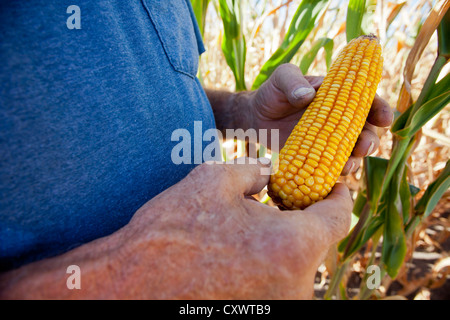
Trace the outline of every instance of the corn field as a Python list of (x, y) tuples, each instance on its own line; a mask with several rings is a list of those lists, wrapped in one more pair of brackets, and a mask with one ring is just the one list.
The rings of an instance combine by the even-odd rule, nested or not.
[[(375, 33), (383, 46), (384, 70), (377, 92), (394, 109), (395, 119), (390, 128), (378, 129), (381, 145), (374, 155), (366, 158), (357, 173), (340, 178), (351, 190), (354, 200), (351, 232), (331, 249), (317, 272), (314, 299), (450, 299), (450, 191), (450, 107), (450, 17), (450, 0), (413, 0), (409, 1), (361, 0), (191, 0), (207, 51), (200, 57), (199, 79), (205, 87), (230, 91), (255, 90), (266, 80), (278, 65), (289, 62), (299, 66), (305, 75), (325, 75), (337, 53), (352, 39), (362, 34)], [(240, 141), (222, 141), (224, 160), (242, 156)], [(380, 272), (380, 281), (374, 285), (369, 285), (374, 265)], [(277, 155), (260, 146), (259, 155), (275, 159)], [(257, 197), (261, 201), (274, 206), (264, 189)]]

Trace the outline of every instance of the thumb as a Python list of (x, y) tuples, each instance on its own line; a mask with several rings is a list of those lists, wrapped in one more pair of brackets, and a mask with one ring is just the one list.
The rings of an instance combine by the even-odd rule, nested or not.
[(306, 208), (304, 211), (309, 212), (319, 218), (319, 222), (322, 226), (323, 230), (328, 234), (330, 242), (333, 243), (340, 240), (346, 236), (349, 231), (351, 220), (351, 214), (353, 207), (353, 202), (348, 188), (342, 183), (337, 183), (333, 188), (332, 192), (324, 199)]
[(233, 186), (236, 191), (245, 195), (252, 195), (258, 193), (266, 186), (269, 181), (271, 170), (271, 163), (270, 159), (264, 158), (255, 159), (253, 158), (246, 158), (242, 157), (225, 163), (228, 170), (229, 170), (231, 177)]
[(300, 69), (296, 66), (292, 64), (283, 64), (275, 70), (272, 78), (274, 86), (285, 94), (290, 104), (296, 108), (303, 109), (307, 107), (312, 101), (316, 93), (316, 92), (309, 82), (306, 79), (303, 75)]

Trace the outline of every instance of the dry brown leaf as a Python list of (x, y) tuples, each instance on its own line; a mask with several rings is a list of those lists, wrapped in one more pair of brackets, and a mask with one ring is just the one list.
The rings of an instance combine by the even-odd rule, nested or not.
[(444, 0), (437, 3), (431, 11), (428, 17), (422, 26), (419, 33), (406, 61), (404, 72), (403, 71), (404, 81), (400, 93), (400, 95), (397, 106), (397, 111), (403, 112), (412, 104), (411, 89), (411, 84), (416, 64), (417, 64), (421, 56), (431, 37), (435, 31), (441, 20), (450, 6), (450, 0)]

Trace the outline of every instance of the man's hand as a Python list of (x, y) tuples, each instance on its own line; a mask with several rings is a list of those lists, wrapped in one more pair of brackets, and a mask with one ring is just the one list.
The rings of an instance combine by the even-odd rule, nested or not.
[[(33, 263), (0, 276), (0, 298), (53, 299), (79, 298), (84, 299), (282, 299), (312, 298), (315, 273), (330, 245), (345, 236), (349, 229), (352, 200), (346, 187), (339, 183), (326, 199), (312, 205), (303, 211), (281, 211), (255, 201), (250, 195), (257, 193), (268, 183), (269, 175), (261, 175), (261, 169), (267, 170), (270, 164), (259, 162), (255, 164), (201, 164), (184, 179), (148, 202), (136, 212), (129, 224), (111, 235), (81, 246), (60, 256)], [(73, 264), (79, 266), (81, 273), (81, 290), (71, 290), (66, 287), (66, 267)]]
[[(282, 147), (287, 139), (292, 130), (308, 106), (312, 101), (315, 95), (316, 91), (322, 83), (323, 77), (319, 77), (303, 76), (299, 68), (292, 64), (284, 64), (277, 68), (268, 80), (256, 91), (251, 93), (249, 104), (252, 116), (248, 118), (251, 123), (249, 126), (255, 129), (280, 129), (280, 147)], [(377, 149), (379, 145), (379, 139), (376, 131), (376, 127), (385, 127), (390, 125), (393, 119), (393, 112), (387, 103), (377, 95), (373, 103), (365, 126), (360, 135), (353, 151), (342, 172), (342, 176), (348, 174), (357, 170), (361, 162), (361, 158), (369, 155)]]
[(343, 184), (337, 184), (331, 194), (324, 200), (311, 206), (303, 211), (280, 211), (247, 197), (258, 192), (268, 183), (268, 175), (261, 175), (261, 169), (269, 165), (259, 162), (255, 164), (204, 164), (198, 167), (182, 181), (159, 195), (138, 211), (124, 231), (127, 235), (121, 255), (124, 265), (117, 264), (116, 274), (129, 274), (132, 282), (128, 288), (145, 297), (170, 299), (283, 299), (312, 298), (315, 272), (331, 244), (345, 236), (349, 228), (352, 202), (348, 189)]

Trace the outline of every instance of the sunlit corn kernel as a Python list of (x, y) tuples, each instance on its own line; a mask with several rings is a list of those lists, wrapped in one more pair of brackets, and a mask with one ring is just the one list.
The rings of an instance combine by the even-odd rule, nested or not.
[(315, 182), (314, 177), (311, 176), (309, 177), (306, 179), (305, 178), (305, 183), (308, 187), (312, 187), (313, 186)]
[(281, 189), (278, 193), (278, 195), (281, 199), (285, 200), (283, 199), (287, 199), (287, 194), (282, 190)]
[(327, 144), (327, 142), (325, 140), (321, 139), (316, 139), (315, 141), (316, 143), (325, 147)]
[(309, 196), (312, 201), (316, 201), (318, 200), (320, 196), (319, 193), (315, 192), (311, 192), (309, 195)]
[(281, 186), (282, 186), (287, 183), (287, 180), (283, 177), (276, 179), (276, 183)]
[(297, 188), (295, 189), (294, 189), (292, 194), (295, 199), (298, 200), (302, 200), (304, 196), (304, 194), (300, 191), (301, 190)]
[(291, 194), (293, 190), (289, 185), (285, 184), (282, 188), (282, 191), (287, 195)]
[(309, 187), (305, 185), (301, 185), (299, 188), (299, 189), (302, 193), (306, 195), (310, 193), (310, 191), (311, 191)]
[(317, 146), (315, 144), (310, 150), (310, 154), (309, 152), (308, 157), (317, 160), (315, 161), (320, 161), (321, 151), (315, 147)]
[(274, 177), (279, 178), (285, 177), (284, 176), (284, 172), (280, 170), (279, 170), (275, 173)]
[(291, 178), (292, 180), (294, 176), (295, 175), (290, 172), (288, 170), (284, 175), (285, 179), (290, 180)]
[(294, 156), (298, 153), (294, 150), (287, 150), (286, 154), (293, 156)]
[(294, 158), (294, 156), (286, 154), (285, 156), (284, 154), (284, 159), (288, 161), (292, 161)]
[(309, 152), (308, 153), (309, 146), (303, 145), (301, 145), (299, 152), (298, 150), (298, 155), (302, 155), (306, 156)]
[(273, 191), (277, 193), (281, 190), (281, 189), (280, 185), (276, 183), (272, 183), (270, 186), (272, 190)]
[(325, 175), (325, 172), (321, 169), (320, 168), (316, 168), (314, 172), (315, 178), (322, 177), (326, 176)]
[(324, 151), (323, 154), (323, 156), (327, 158), (328, 160), (332, 161), (334, 160), (334, 156), (327, 151)]
[[(289, 164), (287, 169), (288, 171), (289, 172), (293, 174), (296, 174), (298, 170), (298, 167), (294, 166), (296, 165), (290, 164)], [(294, 161), (298, 161), (294, 159), (293, 161), (292, 159), (292, 164)]]
[(324, 157), (321, 158), (321, 163), (327, 167), (330, 167), (331, 166), (331, 162), (328, 158)]
[(297, 185), (298, 186), (304, 184), (305, 182), (304, 178), (299, 176), (300, 175), (295, 175), (294, 177), (294, 181)]
[[(305, 163), (306, 164), (312, 167), (312, 168), (316, 168), (318, 165), (318, 161), (314, 160), (310, 158), (308, 158)], [(320, 162), (320, 157), (319, 160)]]
[(331, 175), (327, 174), (324, 179), (325, 181), (325, 183), (329, 184), (333, 184), (334, 180), (334, 175)]
[(316, 163), (316, 164), (312, 166), (316, 167), (317, 166), (319, 161), (320, 161), (320, 153), (316, 154), (318, 153), (312, 151), (315, 150), (318, 152), (319, 152), (319, 151), (314, 148), (313, 149), (312, 147), (311, 152), (308, 156), (308, 158), (315, 161)]
[(316, 192), (316, 193), (320, 194), (320, 192), (321, 192), (323, 188), (322, 184), (316, 184), (318, 183), (314, 184), (311, 188), (312, 192)]
[(295, 183), (295, 181), (293, 180), (289, 180), (287, 184), (288, 185), (292, 188), (295, 189), (299, 186)]
[(302, 170), (301, 168), (298, 172), (298, 175), (304, 179), (308, 178), (310, 175), (309, 173), (302, 168)]
[(304, 206), (307, 206), (311, 204), (311, 198), (310, 200), (309, 196), (305, 196), (303, 199), (303, 201), (302, 201)]
[(321, 159), (321, 162), (319, 164), (318, 169), (321, 169), (323, 172), (327, 173), (329, 171), (329, 167), (325, 165), (322, 161), (324, 159)]
[(297, 171), (299, 167), (300, 169), (303, 165), (303, 162), (300, 161), (296, 159), (295, 158), (292, 162), (292, 166), (293, 164), (297, 169)]
[(336, 125), (339, 124), (339, 120), (337, 118), (330, 117), (328, 118), (328, 122), (330, 122), (336, 124)]
[(314, 173), (314, 167), (313, 167), (310, 165), (306, 163), (303, 165), (303, 169), (311, 175)]
[(338, 173), (339, 175), (338, 166), (340, 166), (339, 164), (335, 163), (334, 164), (331, 168), (330, 166), (330, 171), (328, 171), (332, 174), (330, 175), (333, 179), (333, 177), (338, 175)]

